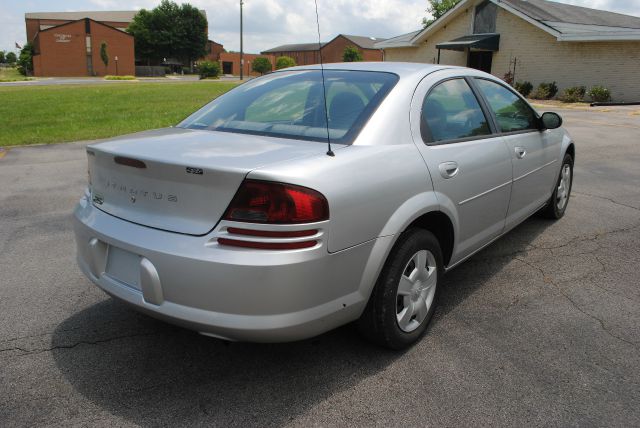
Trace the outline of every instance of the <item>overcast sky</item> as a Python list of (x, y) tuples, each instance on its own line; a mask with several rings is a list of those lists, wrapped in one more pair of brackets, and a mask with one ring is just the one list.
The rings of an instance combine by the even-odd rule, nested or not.
[[(389, 37), (419, 29), (422, 18), (425, 14), (427, 0), (318, 0), (322, 38), (325, 42), (340, 33), (366, 36)], [(312, 0), (244, 0), (244, 52), (258, 52), (281, 44), (312, 42), (317, 41), (314, 4)], [(106, 10), (126, 10), (155, 7), (161, 0), (71, 0), (67, 1), (47, 0), (0, 0), (0, 50), (15, 49), (14, 42), (25, 43), (24, 12)], [(209, 38), (223, 44), (227, 50), (239, 50), (239, 0), (189, 0), (188, 2), (206, 11), (209, 22)], [(601, 9), (640, 16), (640, 0), (560, 0), (565, 3)]]

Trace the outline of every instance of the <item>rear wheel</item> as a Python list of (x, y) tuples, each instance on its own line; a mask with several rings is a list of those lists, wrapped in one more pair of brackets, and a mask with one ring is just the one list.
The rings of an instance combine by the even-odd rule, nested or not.
[(364, 336), (377, 343), (393, 349), (400, 349), (410, 345), (420, 338), (426, 329), (434, 313), (438, 294), (438, 282), (444, 272), (442, 254), (439, 243), (432, 233), (421, 229), (410, 229), (403, 233), (393, 248), (378, 279), (364, 313), (358, 323), (360, 330)]
[(570, 154), (565, 154), (559, 176), (553, 193), (545, 207), (541, 209), (540, 214), (546, 218), (555, 219), (559, 219), (563, 217), (568, 204), (572, 186), (573, 170), (573, 160)]

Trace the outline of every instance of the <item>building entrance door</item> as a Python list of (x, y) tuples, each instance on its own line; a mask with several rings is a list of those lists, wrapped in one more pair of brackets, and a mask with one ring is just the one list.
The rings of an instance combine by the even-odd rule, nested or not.
[(489, 73), (491, 73), (492, 63), (492, 59), (493, 51), (470, 51), (468, 55), (468, 67), (472, 68)]
[(228, 74), (232, 74), (232, 69), (233, 63), (231, 62), (224, 61), (222, 64), (223, 71), (221, 72), (226, 75)]

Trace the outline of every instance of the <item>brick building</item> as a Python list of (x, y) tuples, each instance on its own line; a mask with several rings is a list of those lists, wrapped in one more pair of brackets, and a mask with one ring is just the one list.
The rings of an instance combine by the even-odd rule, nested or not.
[[(135, 74), (136, 60), (134, 50), (134, 38), (125, 31), (138, 11), (85, 11), (81, 12), (48, 12), (26, 13), (25, 18), (27, 41), (34, 45), (34, 76), (78, 76), (129, 75)], [(219, 61), (224, 48), (221, 44), (208, 40), (204, 59)], [(107, 44), (108, 64), (106, 68), (100, 56), (100, 48), (103, 42)], [(206, 11), (201, 11), (206, 17)]]
[[(37, 33), (31, 41), (34, 46), (34, 53), (33, 60), (35, 76), (102, 76), (110, 74), (115, 75), (135, 75), (134, 41), (132, 36), (125, 32), (116, 28), (87, 18), (43, 29)], [(106, 66), (101, 58), (100, 52), (103, 42), (107, 47), (107, 53), (109, 60)]]
[[(222, 74), (239, 76), (240, 72), (240, 54), (237, 52), (224, 52), (220, 54), (219, 59), (221, 66)], [(266, 54), (266, 55), (251, 54), (243, 53), (244, 66), (243, 71), (244, 76), (258, 76), (261, 74), (253, 71), (252, 70), (252, 65), (254, 60), (259, 57), (266, 57), (270, 62), (272, 66), (272, 71), (275, 66), (275, 56)]]
[(320, 49), (317, 43), (292, 44), (279, 46), (262, 52), (262, 54), (268, 54), (276, 57), (283, 56), (288, 56), (294, 59), (297, 65), (303, 65), (316, 64), (320, 62), (320, 53), (322, 53), (322, 59), (324, 63), (342, 62), (344, 50), (347, 46), (354, 46), (361, 54), (364, 61), (383, 61), (383, 51), (373, 46), (378, 42), (386, 40), (382, 38), (348, 35), (340, 34), (327, 43), (321, 43)]
[(640, 18), (626, 15), (543, 0), (463, 0), (425, 29), (392, 38), (375, 45), (385, 51), (385, 60), (448, 64), (477, 68), (502, 78), (508, 73), (513, 73), (516, 82), (529, 81), (535, 86), (545, 82), (556, 82), (560, 90), (570, 87), (602, 85), (610, 89), (614, 101), (640, 102), (640, 89), (637, 72), (640, 68)]

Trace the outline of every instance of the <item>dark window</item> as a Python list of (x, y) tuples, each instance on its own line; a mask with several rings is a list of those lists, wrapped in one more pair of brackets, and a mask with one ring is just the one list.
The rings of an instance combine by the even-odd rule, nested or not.
[(538, 120), (534, 111), (518, 96), (510, 90), (500, 84), (484, 79), (475, 79), (477, 85), (487, 100), (487, 102), (497, 118), (498, 126), (501, 132), (509, 132), (538, 129)]
[(491, 133), (487, 120), (475, 96), (466, 81), (462, 79), (454, 79), (438, 84), (427, 96), (424, 101), (422, 111), (422, 131), (423, 139), (432, 142), (451, 140), (487, 135)]
[(489, 1), (485, 1), (477, 6), (476, 5), (474, 21), (474, 34), (495, 33), (496, 27), (497, 5)]
[[(327, 129), (326, 115), (329, 119), (328, 128), (333, 143), (350, 144), (370, 116), (398, 80), (397, 75), (391, 73), (329, 70), (324, 71), (325, 81), (323, 86), (321, 70), (306, 70), (302, 71), (279, 72), (249, 81), (210, 103), (180, 123), (179, 127), (243, 133), (318, 141), (326, 141)], [(325, 114), (324, 88), (326, 88), (327, 100)]]

